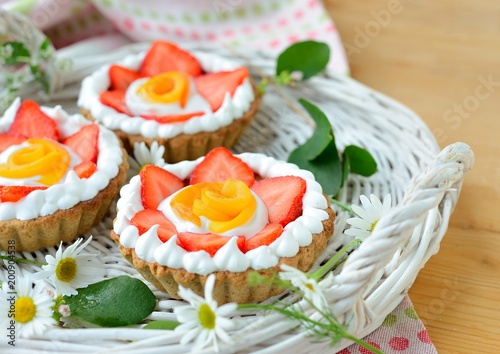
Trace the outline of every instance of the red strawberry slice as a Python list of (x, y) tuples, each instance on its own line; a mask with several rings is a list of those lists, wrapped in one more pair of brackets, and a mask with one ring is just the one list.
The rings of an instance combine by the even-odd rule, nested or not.
[(126, 91), (130, 84), (134, 81), (140, 78), (144, 77), (144, 75), (137, 72), (128, 68), (123, 67), (119, 65), (111, 65), (108, 72), (110, 80), (110, 90)]
[(194, 184), (204, 182), (223, 182), (229, 179), (238, 179), (244, 182), (247, 186), (251, 187), (255, 181), (254, 173), (247, 164), (237, 157), (232, 154), (227, 148), (219, 147), (210, 151), (199, 165), (193, 170), (190, 180), (190, 184)]
[(267, 225), (263, 229), (251, 238), (246, 240), (245, 245), (245, 253), (251, 250), (261, 246), (268, 246), (278, 238), (282, 234), (283, 230), (283, 225), (276, 223), (271, 223)]
[(194, 117), (204, 115), (205, 113), (201, 111), (190, 113), (175, 115), (168, 115), (158, 116), (144, 115), (140, 116), (144, 119), (157, 121), (159, 123), (163, 124), (172, 123), (183, 122), (188, 120)]
[(11, 133), (3, 133), (5, 134), (0, 134), (0, 153), (1, 153), (11, 146), (20, 144), (27, 139), (24, 135), (17, 134)]
[(171, 43), (163, 41), (155, 41), (152, 45), (145, 57), (141, 66), (139, 72), (147, 76), (152, 76), (171, 71), (178, 71), (186, 73), (192, 76), (199, 76), (203, 71), (199, 62), (194, 56), (175, 45)]
[(43, 186), (0, 186), (0, 202), (16, 202), (23, 198), (33, 191), (36, 190), (44, 190), (48, 188)]
[(151, 227), (155, 225), (159, 225), (157, 233), (161, 241), (164, 242), (168, 241), (173, 235), (177, 234), (177, 231), (175, 227), (165, 216), (161, 211), (150, 209), (144, 209), (135, 214), (130, 223), (139, 229), (139, 235), (141, 235), (148, 231)]
[(93, 174), (97, 169), (97, 167), (95, 163), (91, 161), (85, 161), (74, 167), (74, 170), (77, 175), (80, 179), (84, 179), (88, 178), (93, 175)]
[(198, 92), (210, 103), (211, 107), (214, 112), (220, 108), (228, 91), (231, 95), (233, 95), (237, 88), (249, 74), (248, 69), (243, 67), (232, 71), (205, 74), (195, 78), (195, 84)]
[(125, 103), (125, 91), (120, 91), (117, 90), (113, 91), (105, 91), (100, 94), (100, 102), (105, 105), (110, 107), (121, 113), (123, 113), (127, 115), (132, 116), (130, 112)]
[(95, 124), (90, 124), (82, 127), (78, 132), (63, 140), (62, 143), (69, 147), (82, 158), (82, 162), (91, 161), (95, 163), (97, 161), (98, 151), (98, 147), (99, 127)]
[(58, 141), (59, 135), (57, 125), (53, 120), (42, 111), (37, 103), (31, 100), (27, 100), (22, 102), (20, 107), (17, 112), (16, 116), (9, 130), (9, 133), (24, 135), (28, 138), (49, 138)]
[[(200, 234), (187, 232), (183, 232), (178, 234), (178, 239), (177, 243), (183, 248), (187, 251), (194, 252), (203, 250), (210, 254), (211, 257), (213, 257), (219, 249), (225, 245), (230, 239), (230, 237), (227, 237), (209, 233), (205, 234)], [(237, 241), (237, 245), (240, 250), (244, 251), (245, 241), (245, 236), (238, 236)]]
[(294, 176), (285, 176), (263, 179), (257, 182), (252, 186), (252, 190), (262, 199), (268, 208), (269, 214), (269, 219), (271, 223), (278, 223), (284, 226), (293, 221), (302, 214), (302, 199), (306, 190), (306, 183), (304, 179)]
[(141, 198), (143, 206), (150, 209), (157, 209), (159, 204), (170, 195), (184, 187), (184, 182), (179, 178), (173, 174), (155, 165), (147, 165), (140, 171), (141, 189)]

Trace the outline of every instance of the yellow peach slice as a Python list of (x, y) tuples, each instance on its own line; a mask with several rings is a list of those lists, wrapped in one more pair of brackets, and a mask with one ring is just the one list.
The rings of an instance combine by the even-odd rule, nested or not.
[(189, 95), (190, 85), (190, 80), (188, 75), (184, 73), (175, 71), (169, 72), (154, 76), (141, 85), (137, 90), (137, 94), (141, 95), (146, 100), (153, 103), (168, 103), (179, 102), (181, 107), (185, 107)]

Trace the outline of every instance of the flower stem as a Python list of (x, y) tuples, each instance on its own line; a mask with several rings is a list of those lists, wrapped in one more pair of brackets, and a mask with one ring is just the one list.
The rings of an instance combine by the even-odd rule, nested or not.
[(48, 264), (44, 262), (40, 262), (35, 260), (31, 260), (23, 258), (13, 257), (4, 255), (0, 255), (0, 259), (5, 260), (13, 261), (17, 263), (24, 263), (36, 265), (41, 266), (47, 265)]
[(377, 354), (384, 354), (379, 349), (366, 342), (355, 337), (351, 335), (347, 332), (344, 333), (344, 338), (345, 338), (352, 341), (361, 346)]
[(338, 206), (342, 209), (349, 212), (350, 213), (354, 214), (354, 212), (351, 207), (333, 198), (330, 198), (330, 202)]
[(361, 242), (360, 240), (355, 239), (346, 245), (340, 250), (326, 263), (322, 266), (315, 272), (311, 275), (315, 280), (319, 280), (322, 276), (328, 272), (333, 265), (337, 263), (340, 259), (350, 248), (358, 246)]

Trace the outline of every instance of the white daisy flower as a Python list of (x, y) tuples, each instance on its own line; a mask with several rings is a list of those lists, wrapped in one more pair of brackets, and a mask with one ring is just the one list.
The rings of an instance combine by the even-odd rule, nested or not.
[(363, 207), (352, 205), (352, 210), (356, 213), (357, 217), (347, 219), (346, 222), (351, 225), (351, 228), (345, 230), (345, 234), (352, 236), (358, 239), (363, 240), (370, 236), (381, 217), (389, 212), (391, 208), (391, 195), (387, 194), (384, 198), (383, 203), (374, 195), (370, 194), (370, 200), (365, 196), (361, 194), (360, 199)]
[(138, 174), (143, 167), (148, 164), (153, 164), (157, 166), (162, 166), (166, 163), (164, 162), (163, 155), (165, 151), (165, 147), (158, 144), (158, 142), (154, 141), (150, 148), (143, 142), (136, 142), (134, 145), (134, 157), (128, 156), (128, 160), (130, 167), (129, 172), (130, 178), (134, 175)]
[(225, 342), (231, 342), (231, 337), (226, 333), (233, 328), (233, 324), (231, 320), (226, 317), (236, 310), (238, 304), (232, 303), (227, 303), (217, 308), (217, 303), (212, 296), (215, 280), (215, 275), (211, 274), (208, 278), (205, 285), (205, 298), (200, 297), (191, 290), (180, 286), (178, 292), (179, 296), (191, 304), (174, 308), (177, 319), (181, 324), (174, 330), (180, 332), (185, 332), (179, 343), (183, 345), (194, 340), (193, 353), (198, 351), (211, 343), (217, 352), (219, 350), (217, 341), (220, 339)]
[(312, 277), (305, 273), (297, 269), (286, 264), (282, 264), (281, 268), (283, 271), (279, 273), (279, 277), (283, 280), (287, 280), (291, 282), (295, 287), (302, 291), (304, 295), (303, 297), (308, 299), (316, 308), (321, 309), (328, 305), (324, 294), (322, 286)]
[(61, 243), (55, 257), (48, 255), (45, 258), (48, 265), (42, 266), (43, 271), (36, 273), (33, 277), (34, 280), (48, 278), (49, 282), (55, 287), (57, 294), (68, 295), (74, 295), (78, 293), (76, 289), (86, 287), (91, 284), (101, 280), (105, 273), (105, 269), (103, 264), (99, 262), (92, 262), (98, 254), (90, 253), (79, 253), (92, 241), (92, 235), (84, 244), (79, 246), (83, 239), (79, 238), (75, 243), (63, 251)]
[(35, 335), (41, 335), (47, 327), (57, 324), (53, 316), (54, 299), (47, 293), (43, 291), (43, 285), (39, 283), (32, 287), (32, 282), (30, 278), (26, 277), (17, 277), (14, 289), (8, 287), (6, 282), (3, 283), (0, 292), (0, 331), (6, 332), (6, 337), (11, 339), (12, 334), (14, 341), (16, 337), (26, 338)]

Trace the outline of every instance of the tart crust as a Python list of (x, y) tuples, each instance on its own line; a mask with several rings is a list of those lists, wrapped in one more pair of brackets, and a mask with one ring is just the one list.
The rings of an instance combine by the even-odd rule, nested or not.
[[(241, 117), (234, 120), (231, 124), (224, 126), (213, 132), (201, 132), (194, 134), (181, 134), (171, 138), (146, 138), (141, 135), (135, 134), (128, 134), (120, 130), (113, 130), (121, 140), (127, 152), (133, 156), (133, 152), (134, 144), (138, 142), (144, 142), (149, 148), (154, 141), (165, 147), (164, 160), (168, 163), (175, 163), (186, 160), (193, 160), (205, 155), (213, 148), (223, 146), (227, 148), (231, 148), (245, 132), (259, 108), (260, 98), (255, 84), (251, 81), (255, 98), (247, 112)], [(81, 113), (88, 119), (93, 121), (95, 120), (88, 109), (82, 108)]]
[[(142, 276), (159, 290), (167, 293), (174, 298), (178, 299), (178, 286), (181, 285), (192, 290), (199, 295), (203, 296), (204, 288), (208, 275), (201, 275), (189, 272), (184, 269), (174, 269), (161, 265), (156, 262), (152, 263), (144, 261), (137, 256), (134, 248), (126, 248), (121, 245), (117, 234), (111, 229), (111, 238), (117, 243), (121, 253), (139, 272)], [(284, 289), (270, 282), (262, 283), (252, 287), (248, 283), (248, 276), (254, 269), (250, 268), (243, 272), (236, 272), (224, 271), (214, 272), (216, 279), (213, 292), (213, 297), (219, 305), (230, 302), (241, 303), (248, 303), (261, 301), (282, 293)], [(287, 264), (304, 272), (308, 271), (314, 264), (327, 245), (328, 239), (332, 236), (334, 229), (335, 212), (328, 206), (327, 210), (329, 217), (323, 221), (323, 231), (312, 235), (312, 244), (300, 248), (298, 253), (292, 257), (281, 257), (277, 265), (266, 269), (256, 270), (263, 276), (270, 277), (280, 271), (281, 264)]]
[(49, 215), (28, 220), (20, 220), (16, 219), (4, 221), (0, 221), (0, 249), (31, 252), (43, 248), (55, 246), (61, 242), (71, 242), (79, 236), (89, 231), (91, 227), (99, 223), (107, 213), (111, 204), (115, 199), (121, 187), (125, 181), (128, 168), (127, 155), (126, 151), (122, 147), (123, 155), (123, 160), (119, 168), (118, 174), (110, 181), (106, 188), (102, 190), (93, 198), (89, 200), (80, 202), (71, 208), (62, 210), (58, 210), (54, 213)]

